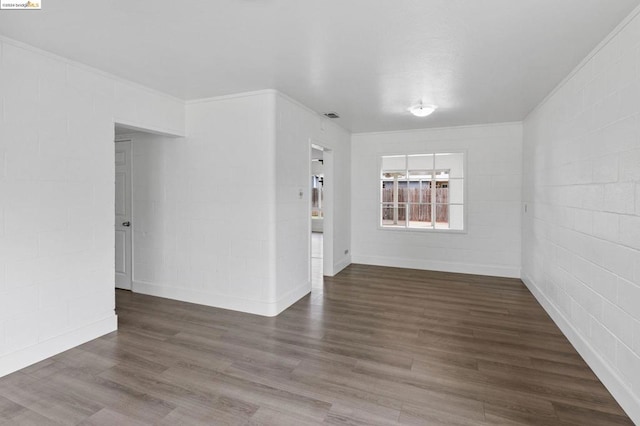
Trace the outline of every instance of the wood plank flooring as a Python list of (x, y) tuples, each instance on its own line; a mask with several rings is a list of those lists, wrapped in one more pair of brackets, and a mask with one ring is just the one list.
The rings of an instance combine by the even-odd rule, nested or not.
[(324, 288), (313, 292), (276, 318), (267, 318), (120, 291), (116, 292), (120, 330), (0, 379), (0, 424), (167, 425), (395, 425), (629, 425), (633, 424), (519, 280), (356, 265), (352, 265), (334, 278), (324, 278)]

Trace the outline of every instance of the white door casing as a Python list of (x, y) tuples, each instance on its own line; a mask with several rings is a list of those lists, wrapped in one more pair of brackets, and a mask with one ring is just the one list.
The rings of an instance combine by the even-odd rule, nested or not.
[(131, 140), (124, 141), (116, 141), (115, 146), (115, 287), (123, 289), (131, 290), (132, 272), (132, 255), (131, 251), (132, 245), (131, 208), (131, 176), (132, 172), (131, 163)]

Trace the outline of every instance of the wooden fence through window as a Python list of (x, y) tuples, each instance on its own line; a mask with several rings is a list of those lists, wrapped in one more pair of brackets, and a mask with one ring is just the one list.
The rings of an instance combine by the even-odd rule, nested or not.
[[(432, 222), (431, 195), (431, 187), (415, 188), (408, 188), (400, 186), (398, 196), (399, 207), (398, 210), (398, 219), (400, 223), (406, 221), (407, 201), (411, 202), (409, 209), (409, 221)], [(436, 188), (436, 222), (441, 222), (448, 223), (449, 219), (449, 187)], [(382, 203), (393, 203), (393, 187), (382, 188)], [(383, 209), (383, 221), (393, 220), (393, 206), (389, 206), (385, 205)], [(422, 191), (422, 198), (420, 196)]]

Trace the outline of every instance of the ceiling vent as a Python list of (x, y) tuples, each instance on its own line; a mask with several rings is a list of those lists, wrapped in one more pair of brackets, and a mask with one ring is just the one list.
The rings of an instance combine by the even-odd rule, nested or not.
[(335, 112), (327, 112), (329, 113), (324, 113), (324, 117), (325, 116), (331, 119), (335, 119), (340, 118), (338, 114)]

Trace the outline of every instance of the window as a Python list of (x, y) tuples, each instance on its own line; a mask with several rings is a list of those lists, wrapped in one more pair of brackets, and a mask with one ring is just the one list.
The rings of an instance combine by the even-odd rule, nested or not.
[(323, 218), (323, 212), (322, 208), (323, 202), (323, 181), (324, 179), (322, 175), (311, 175), (311, 183), (312, 215), (313, 218)]
[(427, 154), (382, 156), (381, 161), (380, 188), (380, 224), (383, 228), (406, 229), (427, 229), (464, 230), (464, 153), (431, 153)]

